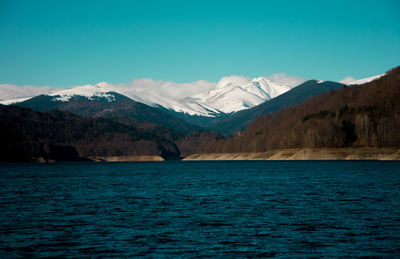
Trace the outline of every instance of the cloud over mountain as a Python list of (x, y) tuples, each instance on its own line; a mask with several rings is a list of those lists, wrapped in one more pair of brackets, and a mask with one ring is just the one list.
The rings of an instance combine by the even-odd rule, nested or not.
[(57, 88), (55, 88), (46, 86), (42, 87), (36, 86), (18, 86), (11, 84), (0, 84), (0, 103), (6, 104), (11, 103), (12, 103), (14, 99), (24, 99), (33, 97), (42, 94), (46, 94), (50, 93), (54, 90)]
[(85, 90), (92, 89), (102, 92), (117, 92), (137, 101), (153, 106), (161, 106), (168, 109), (193, 115), (212, 116), (221, 113), (229, 113), (253, 107), (282, 93), (304, 82), (305, 78), (290, 76), (282, 73), (272, 75), (265, 77), (252, 78), (243, 76), (232, 75), (223, 77), (217, 82), (212, 82), (204, 80), (200, 80), (189, 83), (179, 83), (171, 81), (154, 80), (150, 78), (135, 79), (128, 83), (120, 83), (114, 84), (106, 82), (102, 82), (92, 85), (83, 85), (66, 88), (38, 87), (32, 86), (19, 86), (7, 84), (0, 85), (0, 101), (4, 104), (9, 104), (42, 94), (57, 95), (64, 96), (67, 92), (69, 96), (74, 94), (86, 96), (91, 94)]

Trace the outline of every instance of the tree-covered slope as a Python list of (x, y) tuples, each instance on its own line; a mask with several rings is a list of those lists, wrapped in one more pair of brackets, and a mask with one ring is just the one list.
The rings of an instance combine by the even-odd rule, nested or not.
[(202, 152), (245, 152), (264, 151), (272, 149), (305, 147), (314, 148), (355, 147), (400, 147), (400, 66), (378, 79), (362, 85), (350, 87), (343, 87), (339, 90), (333, 90), (321, 95), (314, 97), (299, 105), (282, 109), (278, 112), (262, 116), (253, 121), (244, 133), (231, 138), (215, 141), (207, 145)]
[(0, 148), (0, 161), (28, 161), (40, 157), (47, 159), (60, 160), (75, 160), (79, 157), (98, 156), (117, 156), (140, 155), (158, 155), (166, 157), (179, 156), (179, 151), (176, 145), (171, 141), (153, 132), (133, 126), (102, 118), (82, 118), (70, 113), (58, 111), (54, 111), (42, 113), (25, 108), (13, 106), (6, 106), (0, 105), (0, 140), (2, 144)]
[(57, 96), (41, 95), (22, 102), (15, 105), (32, 109), (38, 111), (48, 111), (53, 109), (70, 112), (83, 117), (125, 118), (127, 118), (149, 123), (158, 124), (169, 128), (175, 131), (187, 134), (200, 128), (183, 121), (153, 107), (135, 101), (123, 95), (113, 92), (106, 93), (113, 98), (95, 97), (88, 98), (84, 96), (76, 95), (72, 96), (70, 99), (61, 101)]
[(338, 89), (343, 86), (343, 84), (332, 82), (319, 82), (315, 80), (310, 80), (285, 93), (250, 109), (238, 112), (227, 118), (219, 121), (210, 126), (210, 129), (221, 133), (227, 135), (233, 134), (239, 130), (244, 130), (252, 121), (261, 116), (282, 109), (280, 108), (288, 107), (295, 104), (298, 104), (316, 95), (327, 92), (331, 90)]

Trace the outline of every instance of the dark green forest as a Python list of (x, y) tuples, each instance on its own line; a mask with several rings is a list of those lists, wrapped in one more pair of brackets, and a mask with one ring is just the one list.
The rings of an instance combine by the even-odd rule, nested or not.
[(78, 96), (73, 98), (67, 102), (55, 101), (53, 96), (41, 95), (15, 105), (0, 107), (0, 139), (4, 145), (0, 148), (1, 156), (0, 161), (34, 161), (38, 158), (60, 161), (84, 159), (88, 157), (111, 156), (161, 156), (167, 159), (175, 159), (181, 156), (195, 153), (204, 142), (220, 137), (219, 134), (201, 131), (201, 128), (181, 120), (153, 107), (132, 100), (115, 92), (109, 92), (114, 98), (113, 102), (109, 102), (104, 98), (89, 99)]
[[(8, 106), (0, 105), (0, 139), (1, 143), (0, 152), (0, 162), (36, 161), (38, 157), (46, 160), (65, 161), (87, 160), (90, 156), (138, 156), (147, 155), (152, 156), (156, 155), (166, 158), (177, 158), (181, 156), (180, 148), (190, 154), (196, 152), (199, 143), (219, 135), (206, 132), (194, 132), (188, 136), (165, 127), (151, 123), (127, 118), (121, 118), (111, 119), (95, 117), (80, 117), (72, 113), (55, 110), (47, 112), (39, 112), (15, 106)], [(187, 139), (196, 139), (198, 140), (188, 142)]]
[(59, 111), (54, 111), (43, 113), (24, 108), (9, 106), (0, 106), (0, 115), (2, 119), (0, 125), (0, 138), (1, 142), (0, 157), (1, 161), (28, 161), (34, 158), (41, 157), (58, 161), (67, 160), (76, 160), (80, 157), (113, 155), (117, 156), (128, 155), (146, 155), (179, 156), (179, 151), (175, 144), (168, 140), (158, 135), (156, 131), (152, 132), (143, 130), (133, 126), (128, 126), (118, 122), (102, 118), (82, 118), (70, 113)]

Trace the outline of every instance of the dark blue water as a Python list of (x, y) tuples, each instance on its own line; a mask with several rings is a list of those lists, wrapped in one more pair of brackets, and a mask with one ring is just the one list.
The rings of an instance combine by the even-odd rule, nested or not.
[(371, 256), (392, 258), (400, 256), (400, 163), (396, 162), (154, 162), (135, 163), (68, 163), (46, 164), (0, 164), (0, 257), (131, 257), (135, 256), (156, 257), (309, 257), (354, 257)]

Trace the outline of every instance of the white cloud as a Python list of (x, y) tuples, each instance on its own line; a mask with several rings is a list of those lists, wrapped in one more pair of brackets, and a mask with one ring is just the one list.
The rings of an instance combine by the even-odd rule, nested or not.
[(218, 85), (219, 88), (224, 87), (230, 84), (233, 85), (245, 85), (251, 82), (252, 78), (243, 76), (231, 75), (232, 76), (227, 76), (223, 77), (219, 80)]
[(350, 84), (356, 81), (356, 79), (354, 77), (348, 76), (339, 81), (339, 83), (346, 84)]
[[(243, 76), (233, 76), (226, 76), (220, 79), (219, 82), (212, 82), (204, 80), (200, 80), (188, 83), (179, 83), (171, 81), (164, 81), (160, 80), (156, 81), (150, 78), (145, 78), (135, 79), (128, 83), (118, 84), (113, 84), (105, 82), (100, 82), (95, 84), (111, 91), (114, 91), (129, 95), (139, 95), (156, 96), (160, 97), (164, 96), (168, 96), (181, 99), (192, 97), (199, 94), (206, 93), (219, 87), (227, 86), (227, 84), (242, 85), (251, 82), (252, 78)], [(45, 87), (31, 86), (18, 86), (11, 84), (0, 84), (0, 100), (6, 100), (11, 99), (32, 97), (42, 94), (48, 94), (60, 90), (60, 88), (44, 86)], [(300, 77), (289, 76), (284, 73), (274, 74), (266, 77), (275, 83), (279, 83), (291, 87), (298, 85), (305, 81), (305, 79)]]
[(190, 83), (178, 83), (171, 81), (155, 81), (149, 78), (145, 78), (141, 79), (135, 79), (131, 82), (126, 84), (108, 84), (103, 82), (98, 84), (98, 85), (106, 87), (111, 90), (117, 91), (123, 94), (132, 95), (166, 96), (170, 96), (181, 99), (192, 96), (200, 92), (208, 91), (216, 87), (216, 83), (203, 80), (198, 81)]
[(288, 87), (292, 88), (301, 84), (305, 82), (306, 80), (305, 78), (294, 76), (287, 75), (286, 73), (280, 73), (276, 74), (273, 74), (269, 76), (265, 77), (267, 78), (273, 82), (279, 84), (283, 85), (287, 85)]
[(36, 96), (42, 94), (47, 94), (56, 88), (46, 86), (42, 87), (34, 86), (18, 86), (11, 84), (0, 84), (0, 100), (7, 100), (21, 98), (26, 98)]

